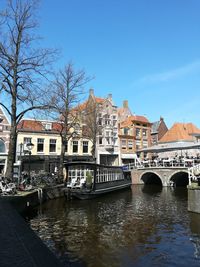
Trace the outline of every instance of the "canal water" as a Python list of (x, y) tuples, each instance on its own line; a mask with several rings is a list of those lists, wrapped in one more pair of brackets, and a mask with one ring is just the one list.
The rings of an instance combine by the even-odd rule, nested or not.
[(41, 238), (48, 247), (58, 256), (65, 266), (109, 267), (166, 266), (172, 267), (173, 266), (200, 266), (200, 214), (191, 213), (187, 211), (187, 188), (178, 188), (174, 189), (149, 186), (132, 186), (132, 188), (124, 191), (114, 193), (92, 200), (87, 201), (59, 199), (50, 201), (34, 210), (27, 218), (31, 227)]

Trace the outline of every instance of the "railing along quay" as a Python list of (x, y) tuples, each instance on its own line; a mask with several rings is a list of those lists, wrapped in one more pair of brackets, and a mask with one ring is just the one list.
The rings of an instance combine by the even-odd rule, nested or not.
[[(123, 166), (125, 170), (129, 171), (134, 169), (153, 168), (191, 168), (197, 166), (198, 164), (200, 165), (200, 159), (190, 159), (184, 158), (180, 160), (176, 159), (166, 159), (152, 160), (148, 160), (138, 161), (134, 163), (127, 164)], [(199, 168), (199, 174), (200, 172), (200, 167)]]
[(188, 169), (189, 185), (191, 185), (191, 182), (194, 181), (200, 181), (200, 164), (196, 164), (198, 165), (195, 165), (189, 168)]

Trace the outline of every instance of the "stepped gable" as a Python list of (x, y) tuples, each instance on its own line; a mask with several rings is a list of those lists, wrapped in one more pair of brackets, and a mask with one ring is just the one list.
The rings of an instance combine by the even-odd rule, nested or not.
[(118, 118), (119, 122), (125, 121), (128, 117), (133, 115), (130, 109), (128, 104), (128, 100), (124, 100), (123, 103), (123, 107), (120, 107), (117, 109), (118, 113)]
[(175, 123), (160, 140), (159, 142), (162, 143), (168, 142), (183, 141), (193, 141), (193, 134), (200, 134), (200, 129), (197, 128), (194, 124), (190, 123)]
[[(80, 112), (85, 110), (88, 104), (88, 100), (80, 104), (74, 108), (72, 110), (72, 114), (74, 110), (74, 112), (80, 111)], [(103, 98), (97, 97), (92, 98), (94, 99), (96, 103), (101, 104), (106, 100)]]

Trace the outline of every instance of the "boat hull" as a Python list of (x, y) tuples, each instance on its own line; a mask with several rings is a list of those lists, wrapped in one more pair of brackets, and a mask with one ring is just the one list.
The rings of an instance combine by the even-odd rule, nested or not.
[(129, 188), (131, 186), (131, 182), (127, 182), (129, 183), (124, 183), (122, 184), (109, 187), (96, 189), (94, 190), (72, 189), (70, 192), (71, 197), (77, 198), (83, 200), (85, 200), (95, 198), (103, 195), (109, 193), (124, 189)]

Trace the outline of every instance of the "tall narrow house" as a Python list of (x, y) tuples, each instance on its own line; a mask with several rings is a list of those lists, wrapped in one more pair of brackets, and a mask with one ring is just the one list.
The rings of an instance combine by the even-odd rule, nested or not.
[(89, 96), (87, 101), (81, 105), (83, 126), (85, 129), (85, 136), (93, 143), (91, 152), (93, 156), (97, 163), (102, 164), (108, 165), (115, 166), (120, 164), (119, 150), (118, 133), (118, 117), (117, 108), (114, 104), (111, 93), (105, 98), (99, 98), (94, 95), (94, 90), (90, 88)]
[(10, 124), (8, 119), (5, 113), (1, 107), (0, 109), (0, 176), (4, 175), (6, 170), (7, 164), (7, 160), (9, 144), (10, 132)]

